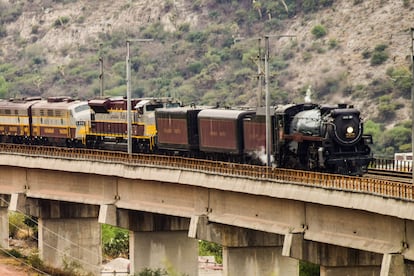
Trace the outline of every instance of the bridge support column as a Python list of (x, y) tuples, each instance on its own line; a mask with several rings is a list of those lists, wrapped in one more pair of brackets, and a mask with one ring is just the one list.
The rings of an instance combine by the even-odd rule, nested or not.
[(198, 240), (194, 239), (188, 237), (188, 230), (191, 219), (171, 216), (121, 209), (114, 209), (113, 206), (108, 206), (103, 209), (101, 205), (100, 222), (112, 223), (116, 222), (115, 226), (130, 230), (130, 272), (132, 274), (137, 274), (146, 268), (171, 270), (180, 275), (198, 275)]
[(264, 247), (223, 247), (223, 275), (295, 275), (299, 275), (299, 271), (298, 262), (295, 260), (287, 257), (283, 257), (281, 253), (282, 251), (282, 247), (277, 247), (268, 246)]
[(10, 196), (8, 195), (0, 195), (0, 248), (7, 249), (9, 249), (9, 232), (8, 213), (8, 209), (10, 200)]
[(101, 239), (101, 227), (97, 220), (99, 208), (98, 206), (52, 201), (39, 200), (39, 208), (40, 214), (38, 222), (38, 232), (39, 238), (38, 245), (40, 258), (47, 264), (51, 266), (75, 273), (91, 273), (94, 275), (99, 275), (102, 258)]
[(206, 216), (196, 216), (191, 219), (191, 226), (189, 232), (189, 236), (223, 245), (223, 269), (224, 275), (299, 275), (299, 266), (297, 260), (287, 257), (282, 256), (283, 235), (281, 235), (232, 226), (210, 222)]
[(130, 249), (131, 273), (137, 273), (146, 268), (156, 269), (160, 268), (168, 270), (172, 270), (180, 275), (182, 274), (189, 275), (198, 275), (198, 241), (187, 237), (187, 231), (163, 231), (161, 232), (130, 232)]
[(0, 248), (8, 249), (9, 247), (9, 233), (8, 214), (8, 208), (6, 207), (2, 207), (0, 203)]
[(290, 233), (285, 236), (283, 255), (313, 263), (320, 265), (320, 276), (346, 276), (350, 275), (361, 276), (376, 276), (380, 274), (381, 268), (381, 254), (354, 249), (326, 244), (305, 240), (303, 233)]
[(403, 276), (407, 275), (406, 272), (406, 268), (404, 262), (404, 257), (400, 254), (384, 254), (381, 267), (381, 271), (380, 276)]

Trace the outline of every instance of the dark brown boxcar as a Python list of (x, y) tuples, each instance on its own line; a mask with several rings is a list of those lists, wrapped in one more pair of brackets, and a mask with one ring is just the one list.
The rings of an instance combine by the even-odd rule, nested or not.
[(178, 108), (164, 108), (162, 109), (157, 109), (155, 113), (158, 139), (158, 148), (172, 150), (198, 150), (198, 136), (197, 115), (200, 111), (200, 109)]
[(198, 116), (199, 123), (200, 143), (200, 150), (206, 152), (214, 152), (236, 154), (243, 154), (243, 126), (242, 122), (244, 117), (254, 113), (253, 111), (237, 110), (207, 109), (200, 112)]

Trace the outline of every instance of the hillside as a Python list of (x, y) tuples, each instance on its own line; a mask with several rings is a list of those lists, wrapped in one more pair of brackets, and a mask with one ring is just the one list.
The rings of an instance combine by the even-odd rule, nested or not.
[[(131, 42), (133, 76), (133, 95), (138, 96), (151, 96), (170, 95), (179, 97), (187, 103), (235, 105), (256, 105), (258, 38), (270, 34), (270, 89), (273, 103), (284, 103), (302, 100), (307, 89), (312, 88), (314, 101), (329, 103), (342, 102), (352, 103), (362, 110), (364, 117), (389, 126), (409, 118), (411, 45), (410, 28), (414, 18), (412, 1), (372, 0), (304, 0), (300, 1), (230, 0), (131, 0), (127, 1), (81, 0), (0, 0), (1, 23), (0, 28), (0, 97), (67, 95), (79, 98), (90, 98), (99, 94), (99, 55), (104, 59), (104, 95), (125, 95), (125, 73), (126, 39), (137, 38), (154, 39), (154, 42)], [(296, 38), (279, 37), (288, 34)]]

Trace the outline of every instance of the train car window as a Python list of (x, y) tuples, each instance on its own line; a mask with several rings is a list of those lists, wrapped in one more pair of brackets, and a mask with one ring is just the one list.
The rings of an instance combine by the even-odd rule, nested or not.
[(5, 113), (6, 115), (10, 115), (11, 114), (11, 110), (7, 110), (9, 109), (5, 110)]
[(40, 110), (40, 116), (45, 116), (45, 110), (41, 109), (43, 110)]
[(50, 116), (54, 116), (54, 114), (53, 110), (47, 110), (47, 115)]
[(158, 108), (162, 108), (164, 106), (161, 104), (155, 104), (153, 105), (147, 105), (146, 107), (146, 111), (153, 111)]
[(75, 107), (74, 112), (75, 110), (75, 113), (81, 112), (87, 110), (91, 109), (90, 108), (88, 104), (84, 104), (86, 105), (82, 105)]

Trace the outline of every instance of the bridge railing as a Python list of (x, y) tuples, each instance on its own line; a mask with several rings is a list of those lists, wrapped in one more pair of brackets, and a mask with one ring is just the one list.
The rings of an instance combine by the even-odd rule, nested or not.
[(393, 171), (408, 172), (412, 171), (412, 161), (410, 160), (404, 160), (384, 159), (373, 159), (375, 160), (371, 162), (370, 167), (376, 169), (389, 170)]
[(322, 188), (355, 192), (379, 195), (379, 196), (414, 201), (413, 189), (413, 185), (405, 183), (391, 181), (380, 179), (364, 177), (356, 177), (314, 172), (293, 170), (260, 166), (203, 160), (171, 156), (157, 155), (135, 154), (130, 155), (123, 152), (119, 152), (83, 149), (73, 149), (50, 147), (28, 146), (19, 146), (7, 144), (0, 144), (0, 151), (15, 154), (34, 156), (82, 160), (88, 160), (102, 162), (121, 163), (128, 166), (146, 166), (164, 168), (174, 168), (184, 170), (198, 171), (209, 174), (218, 174), (236, 177), (258, 179), (272, 182), (282, 182), (297, 185), (302, 185)]

